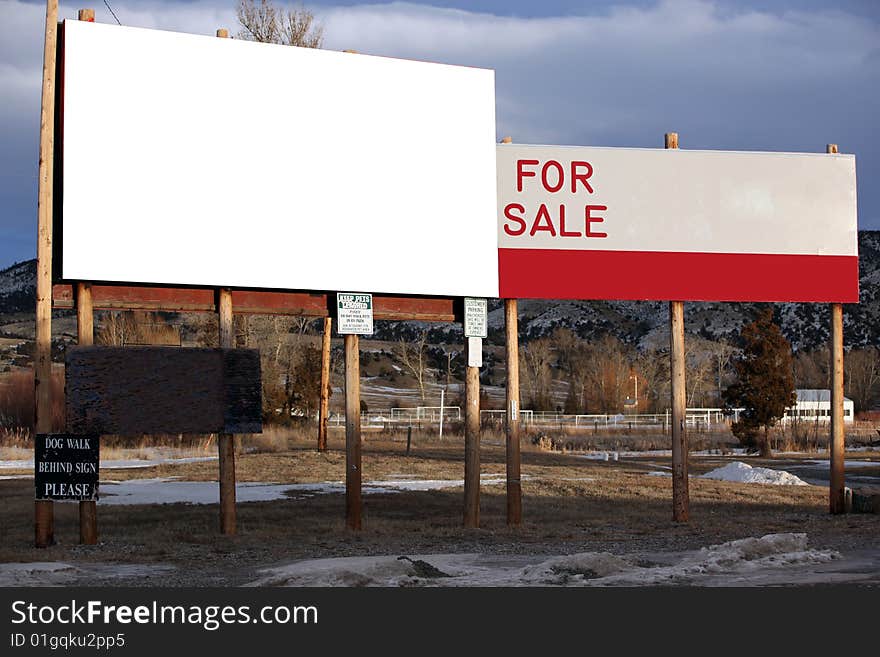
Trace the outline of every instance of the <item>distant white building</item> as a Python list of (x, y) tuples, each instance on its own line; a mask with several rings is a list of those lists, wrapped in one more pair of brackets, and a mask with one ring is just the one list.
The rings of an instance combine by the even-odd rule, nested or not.
[[(786, 410), (784, 421), (789, 422), (795, 420), (802, 422), (830, 422), (831, 417), (831, 402), (830, 389), (796, 389), (797, 400), (795, 406)], [(844, 423), (854, 423), (854, 404), (852, 400), (844, 397)]]

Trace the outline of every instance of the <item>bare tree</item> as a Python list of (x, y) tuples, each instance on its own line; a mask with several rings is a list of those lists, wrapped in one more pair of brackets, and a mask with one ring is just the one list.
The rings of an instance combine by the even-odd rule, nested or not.
[(242, 28), (238, 33), (238, 38), (245, 40), (311, 48), (320, 48), (323, 42), (323, 27), (315, 21), (314, 15), (308, 10), (300, 5), (286, 12), (282, 9), (277, 7), (269, 0), (240, 0), (237, 9), (237, 18)]
[(400, 338), (396, 349), (398, 357), (406, 369), (416, 380), (419, 389), (421, 401), (424, 401), (426, 397), (425, 390), (425, 376), (427, 369), (427, 339), (428, 334), (427, 330), (423, 330), (415, 340), (408, 340), (404, 338)]
[(116, 346), (133, 345), (172, 345), (179, 346), (181, 342), (179, 327), (168, 324), (158, 313), (141, 311), (112, 311), (103, 314), (99, 319), (96, 335), (96, 342), (100, 345)]
[(526, 387), (529, 397), (529, 406), (534, 410), (542, 411), (553, 410), (551, 391), (551, 365), (553, 357), (552, 342), (550, 338), (541, 338), (532, 340), (523, 346), (520, 352), (520, 368), (525, 377)]
[(860, 349), (852, 349), (847, 355), (845, 359), (846, 395), (853, 400), (855, 408), (859, 410), (868, 410), (880, 392), (880, 350), (876, 347), (868, 347)]

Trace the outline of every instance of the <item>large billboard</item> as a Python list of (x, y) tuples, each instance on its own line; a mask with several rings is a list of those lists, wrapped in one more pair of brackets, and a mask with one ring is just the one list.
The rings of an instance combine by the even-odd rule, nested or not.
[(64, 25), (62, 122), (63, 138), (62, 278), (73, 280), (317, 290), (360, 290), (417, 295), (497, 296), (494, 71), (480, 69), (73, 21)]
[(505, 144), (497, 147), (500, 296), (512, 298), (858, 302), (858, 271), (855, 160), (852, 155), (809, 154), (572, 147)]

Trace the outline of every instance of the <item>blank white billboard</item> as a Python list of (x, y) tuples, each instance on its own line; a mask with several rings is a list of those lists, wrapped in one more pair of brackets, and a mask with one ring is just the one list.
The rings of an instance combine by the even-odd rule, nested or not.
[(64, 26), (62, 275), (64, 279), (171, 284), (381, 292), (428, 295), (493, 297), (498, 295), (495, 149), (494, 71), (488, 70), (73, 21)]

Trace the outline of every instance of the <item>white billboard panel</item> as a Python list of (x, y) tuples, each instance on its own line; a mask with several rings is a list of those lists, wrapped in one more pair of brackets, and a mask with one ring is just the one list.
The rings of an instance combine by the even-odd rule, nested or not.
[(62, 276), (67, 279), (172, 284), (329, 290), (361, 289), (373, 292), (454, 296), (497, 296), (494, 71), (72, 21), (66, 21), (64, 43)]

